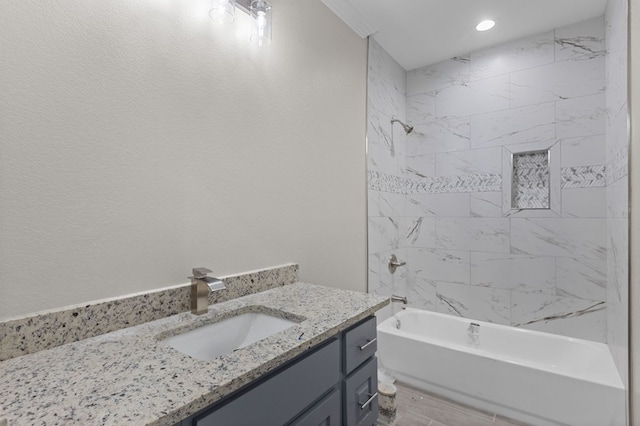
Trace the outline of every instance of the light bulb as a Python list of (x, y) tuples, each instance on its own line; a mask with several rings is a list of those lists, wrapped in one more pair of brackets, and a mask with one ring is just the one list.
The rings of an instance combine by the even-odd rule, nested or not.
[(265, 1), (261, 0), (254, 0), (251, 4), (251, 15), (253, 19), (253, 27), (251, 37), (250, 36), (251, 41), (261, 46), (268, 45), (271, 41), (271, 5)]
[(212, 0), (211, 5), (212, 8), (210, 9), (209, 14), (210, 18), (215, 22), (220, 23), (232, 23), (235, 18), (235, 0)]
[(477, 24), (476, 29), (478, 31), (486, 31), (494, 27), (495, 25), (495, 21), (489, 19), (487, 20), (481, 21), (481, 22)]

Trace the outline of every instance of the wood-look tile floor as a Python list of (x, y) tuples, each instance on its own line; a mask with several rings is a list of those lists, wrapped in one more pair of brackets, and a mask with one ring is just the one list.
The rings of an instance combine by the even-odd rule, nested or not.
[(527, 426), (525, 425), (492, 413), (484, 412), (422, 391), (401, 383), (396, 382), (397, 391), (396, 398), (397, 405), (396, 426)]

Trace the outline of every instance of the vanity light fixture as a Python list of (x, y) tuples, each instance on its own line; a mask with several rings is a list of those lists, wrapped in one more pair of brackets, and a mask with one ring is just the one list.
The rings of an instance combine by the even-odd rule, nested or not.
[(212, 20), (219, 23), (228, 23), (234, 21), (234, 15), (236, 6), (252, 18), (252, 27), (250, 40), (259, 46), (264, 46), (270, 44), (271, 40), (272, 29), (271, 4), (264, 0), (212, 0), (211, 7), (209, 14)]
[(486, 31), (494, 27), (496, 22), (490, 19), (486, 19), (488, 20), (484, 20), (477, 24), (476, 29), (478, 31)]

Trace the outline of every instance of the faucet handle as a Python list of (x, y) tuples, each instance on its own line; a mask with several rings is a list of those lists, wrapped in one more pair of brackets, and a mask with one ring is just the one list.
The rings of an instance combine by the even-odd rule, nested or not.
[(207, 274), (212, 272), (212, 271), (206, 268), (202, 267), (198, 268), (194, 268), (192, 269), (193, 277), (196, 279), (202, 279), (207, 277)]

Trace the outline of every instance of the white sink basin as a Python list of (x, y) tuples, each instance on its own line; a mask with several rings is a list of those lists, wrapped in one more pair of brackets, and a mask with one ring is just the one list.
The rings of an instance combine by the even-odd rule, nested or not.
[(245, 313), (222, 321), (200, 327), (178, 335), (169, 337), (162, 340), (180, 352), (200, 360), (208, 361), (232, 352), (298, 324), (297, 322), (261, 313)]

